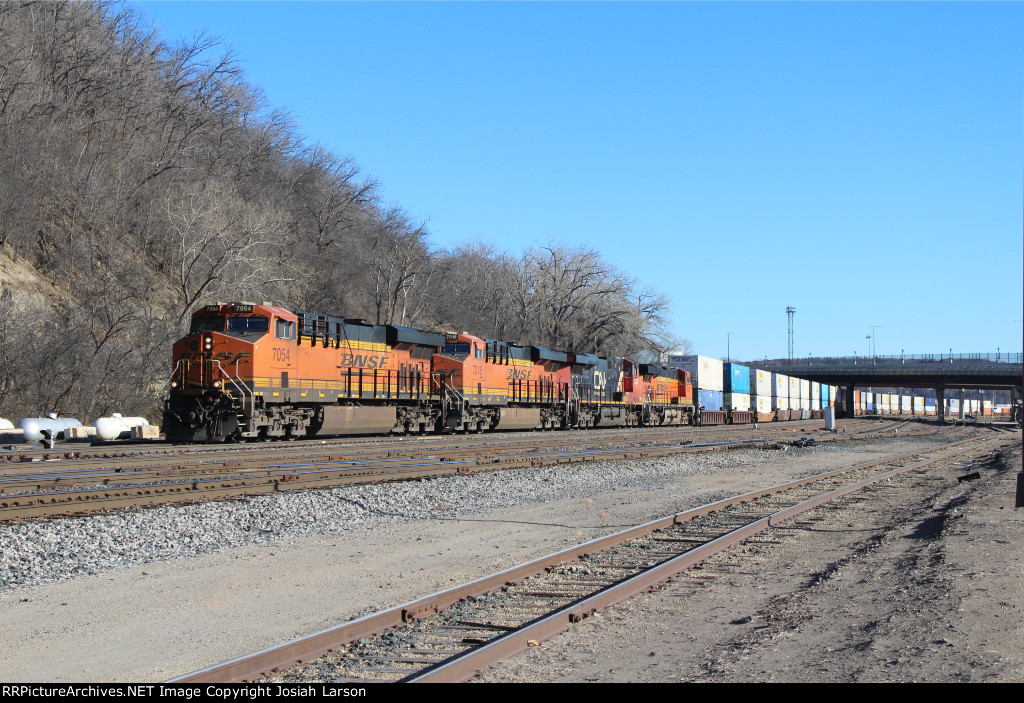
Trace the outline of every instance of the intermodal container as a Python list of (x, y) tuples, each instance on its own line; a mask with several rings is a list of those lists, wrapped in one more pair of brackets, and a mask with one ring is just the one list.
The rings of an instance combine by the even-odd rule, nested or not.
[(693, 386), (696, 389), (723, 392), (724, 388), (723, 378), (724, 370), (722, 361), (717, 359), (700, 355), (689, 355), (680, 357), (670, 356), (670, 364), (678, 368), (682, 368), (690, 373)]
[(775, 394), (772, 382), (772, 373), (768, 371), (756, 369), (750, 369), (750, 393), (755, 396), (760, 397), (762, 396), (768, 398)]
[(820, 386), (821, 396), (821, 408), (824, 409), (828, 408), (833, 399), (831, 393), (831, 387), (825, 383)]
[(699, 402), (704, 410), (718, 411), (723, 409), (723, 393), (719, 391), (699, 389)]
[(745, 411), (749, 410), (751, 405), (751, 395), (748, 393), (724, 393), (723, 398), (724, 408), (732, 410)]
[(723, 364), (723, 371), (724, 393), (751, 394), (750, 377), (750, 368), (736, 363), (728, 362)]
[(752, 402), (758, 415), (769, 414), (774, 409), (772, 406), (772, 397), (769, 395), (758, 395), (753, 397)]
[(772, 390), (771, 395), (775, 397), (789, 399), (789, 377), (783, 374), (772, 372)]

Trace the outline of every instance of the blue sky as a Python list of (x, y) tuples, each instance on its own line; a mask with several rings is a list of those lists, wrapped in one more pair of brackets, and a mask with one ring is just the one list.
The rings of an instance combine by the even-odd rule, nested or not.
[(434, 245), (442, 248), (481, 238), (513, 251), (548, 241), (591, 245), (621, 269), (673, 299), (673, 331), (693, 342), (697, 352), (725, 358), (728, 331), (733, 359), (786, 356), (786, 305), (795, 306), (795, 354), (835, 355), (867, 352), (869, 325), (876, 325), (876, 353), (1021, 351), (1024, 314), (1024, 3), (574, 3), (134, 2), (169, 39), (206, 31), (236, 51), (250, 82), (263, 88), (270, 103), (291, 113), (307, 138), (353, 159), (380, 181), (384, 198), (428, 223)]

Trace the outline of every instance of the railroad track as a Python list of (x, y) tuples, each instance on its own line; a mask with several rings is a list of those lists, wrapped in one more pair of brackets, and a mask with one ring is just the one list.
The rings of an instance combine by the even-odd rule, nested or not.
[[(114, 442), (98, 445), (65, 443), (54, 449), (23, 448), (13, 444), (0, 452), (0, 475), (18, 471), (23, 465), (43, 462), (59, 464), (70, 462), (91, 467), (109, 466), (112, 460), (126, 466), (192, 465), (205, 461), (230, 461), (237, 457), (305, 457), (332, 451), (350, 451), (364, 446), (405, 450), (423, 450), (468, 442), (478, 445), (498, 446), (528, 442), (555, 446), (585, 442), (645, 441), (682, 435), (695, 441), (704, 441), (751, 434), (753, 425), (722, 425), (706, 427), (609, 428), (550, 432), (489, 433), (482, 435), (448, 434), (440, 435), (348, 437), (265, 443), (198, 445), (139, 444)], [(780, 423), (762, 423), (757, 430), (760, 436), (782, 437), (821, 428), (821, 419)], [(857, 419), (839, 420), (840, 428), (849, 433), (883, 429), (909, 420)]]
[[(488, 443), (421, 449), (375, 449), (334, 455), (320, 451), (312, 456), (253, 455), (241, 460), (196, 461), (190, 464), (161, 465), (162, 460), (146, 457), (128, 465), (106, 470), (75, 464), (65, 470), (40, 473), (15, 472), (0, 476), (0, 522), (32, 518), (77, 515), (94, 512), (148, 507), (176, 503), (230, 499), (274, 493), (329, 488), (359, 483), (430, 478), (504, 468), (537, 467), (563, 463), (643, 458), (778, 443), (779, 436), (751, 437), (748, 430), (744, 439), (729, 439), (727, 435), (712, 435), (714, 441), (700, 442), (684, 439), (677, 428), (654, 437), (643, 433), (643, 446), (620, 446), (628, 440), (622, 436), (542, 440), (500, 445)], [(788, 430), (784, 439), (797, 442), (866, 439), (890, 433), (900, 425), (881, 426), (871, 422), (871, 429), (835, 435), (800, 435)], [(933, 431), (905, 432), (904, 437)]]
[[(1019, 438), (995, 431), (925, 451), (917, 451), (863, 463), (746, 494), (673, 515), (567, 549), (517, 567), (275, 647), (176, 679), (178, 683), (262, 679), (290, 682), (457, 681), (466, 679), (479, 669), (518, 652), (561, 631), (595, 611), (684, 573), (719, 553), (831, 501), (842, 499), (869, 485), (971, 453), (977, 454)], [(697, 585), (712, 574), (688, 572)], [(801, 518), (812, 525), (818, 516), (811, 515)]]

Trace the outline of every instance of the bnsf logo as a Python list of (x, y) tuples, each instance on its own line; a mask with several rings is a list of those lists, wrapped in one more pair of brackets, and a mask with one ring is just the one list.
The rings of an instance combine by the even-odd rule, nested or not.
[[(251, 352), (230, 352), (226, 351), (213, 354), (210, 358), (224, 364), (234, 364), (248, 360), (252, 356)], [(190, 361), (201, 361), (204, 359), (203, 352), (198, 351), (194, 352), (184, 352), (180, 357), (181, 360)]]
[(352, 368), (381, 369), (385, 368), (388, 360), (388, 355), (377, 356), (366, 354), (355, 354), (347, 353), (342, 355), (340, 365), (343, 368)]

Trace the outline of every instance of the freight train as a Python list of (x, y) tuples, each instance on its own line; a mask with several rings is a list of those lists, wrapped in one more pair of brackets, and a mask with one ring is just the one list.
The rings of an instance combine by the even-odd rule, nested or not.
[(508, 343), (463, 333), (443, 335), (409, 328), (288, 310), (268, 304), (234, 303), (208, 305), (194, 312), (189, 333), (173, 345), (173, 367), (163, 418), (164, 434), (172, 443), (283, 439), (331, 435), (678, 425), (693, 424), (697, 417), (690, 375), (684, 370), (631, 361)]

